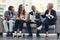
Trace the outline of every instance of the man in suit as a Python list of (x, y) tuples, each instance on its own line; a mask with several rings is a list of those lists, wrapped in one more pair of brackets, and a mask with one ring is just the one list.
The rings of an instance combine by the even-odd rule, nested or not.
[(4, 16), (3, 24), (4, 28), (7, 33), (7, 35), (8, 37), (10, 33), (10, 36), (12, 36), (13, 26), (15, 21), (16, 13), (14, 10), (14, 7), (13, 6), (9, 6), (8, 9), (8, 11), (5, 11)]
[[(40, 16), (40, 13), (37, 11), (35, 6), (34, 5), (30, 8), (33, 10), (29, 13), (29, 15), (27, 23), (27, 28), (29, 33), (28, 37), (32, 37), (32, 32), (30, 24), (32, 23), (36, 23), (37, 24), (37, 28), (38, 27), (42, 24)], [(37, 29), (36, 37), (40, 37), (39, 33), (41, 31)]]
[(48, 37), (48, 29), (49, 25), (54, 25), (56, 23), (57, 17), (56, 12), (53, 8), (53, 4), (52, 3), (48, 3), (47, 8), (47, 10), (46, 10), (44, 15), (41, 17), (46, 18), (43, 23), (45, 26), (46, 33), (46, 37)]

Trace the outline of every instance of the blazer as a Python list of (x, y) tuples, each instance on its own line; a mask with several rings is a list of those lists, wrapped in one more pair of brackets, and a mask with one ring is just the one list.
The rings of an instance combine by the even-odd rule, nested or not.
[[(51, 11), (51, 15), (54, 16), (53, 20), (57, 20), (57, 16), (56, 11), (52, 9)], [(47, 9), (44, 14), (45, 15), (42, 15), (43, 18), (47, 18), (46, 15), (46, 13), (47, 15), (49, 11)]]
[(44, 15), (42, 15), (43, 18), (47, 18), (45, 19), (48, 20), (49, 24), (52, 25), (56, 23), (57, 17), (56, 11), (52, 9), (50, 14), (55, 17), (51, 19), (49, 19), (46, 15), (46, 13), (47, 15), (49, 11), (47, 9), (44, 14)]
[[(37, 20), (38, 18), (40, 22), (41, 21), (41, 17), (39, 12), (36, 12), (35, 17)], [(29, 19), (31, 14), (32, 15), (33, 15), (33, 11), (32, 10), (29, 14)]]

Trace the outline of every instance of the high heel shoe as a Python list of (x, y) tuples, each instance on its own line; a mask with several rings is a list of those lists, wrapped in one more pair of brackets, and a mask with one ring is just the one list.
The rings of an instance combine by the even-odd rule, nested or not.
[(18, 34), (17, 32), (17, 37), (21, 37), (22, 34), (21, 30)]
[(13, 35), (13, 37), (17, 37), (17, 32), (14, 32)]

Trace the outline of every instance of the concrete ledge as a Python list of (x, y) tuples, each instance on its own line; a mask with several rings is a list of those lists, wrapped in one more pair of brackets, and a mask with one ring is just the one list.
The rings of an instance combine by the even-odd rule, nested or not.
[[(57, 36), (57, 34), (55, 33), (53, 34), (48, 34), (48, 36)], [(6, 37), (7, 33), (3, 33), (3, 37)], [(44, 36), (47, 34), (43, 33), (42, 35), (42, 33), (39, 35)], [(36, 33), (33, 33), (33, 37), (36, 37)], [(22, 36), (24, 34), (26, 36), (29, 34), (27, 33), (23, 33)], [(13, 34), (14, 34), (14, 33), (13, 32)]]

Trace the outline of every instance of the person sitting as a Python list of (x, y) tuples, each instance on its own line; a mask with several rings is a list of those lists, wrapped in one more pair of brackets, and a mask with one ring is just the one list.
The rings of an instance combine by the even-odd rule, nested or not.
[(13, 6), (9, 6), (8, 9), (8, 11), (5, 11), (4, 16), (3, 24), (4, 28), (7, 33), (7, 36), (12, 36), (13, 28), (16, 15), (16, 11), (15, 13), (14, 8)]
[[(35, 6), (34, 5), (30, 8), (33, 10), (29, 13), (28, 17), (29, 15), (27, 22), (27, 27), (29, 34), (27, 37), (32, 37), (32, 32), (30, 24), (32, 23), (36, 23), (37, 24), (37, 28), (38, 27), (42, 24), (40, 16), (40, 12), (37, 11)], [(36, 37), (40, 37), (39, 32), (41, 31), (37, 29)]]
[(54, 25), (56, 23), (57, 17), (56, 12), (53, 8), (53, 4), (52, 3), (48, 3), (47, 8), (47, 10), (46, 10), (44, 15), (41, 17), (46, 18), (43, 23), (45, 25), (46, 37), (48, 37), (48, 31), (49, 25)]
[[(20, 6), (19, 4), (18, 12), (16, 18), (14, 29), (14, 33), (13, 37), (17, 37), (15, 36), (21, 37), (22, 33), (23, 25), (24, 21), (25, 23), (27, 19), (27, 15), (24, 7), (22, 3)], [(16, 31), (19, 30), (19, 32)]]

